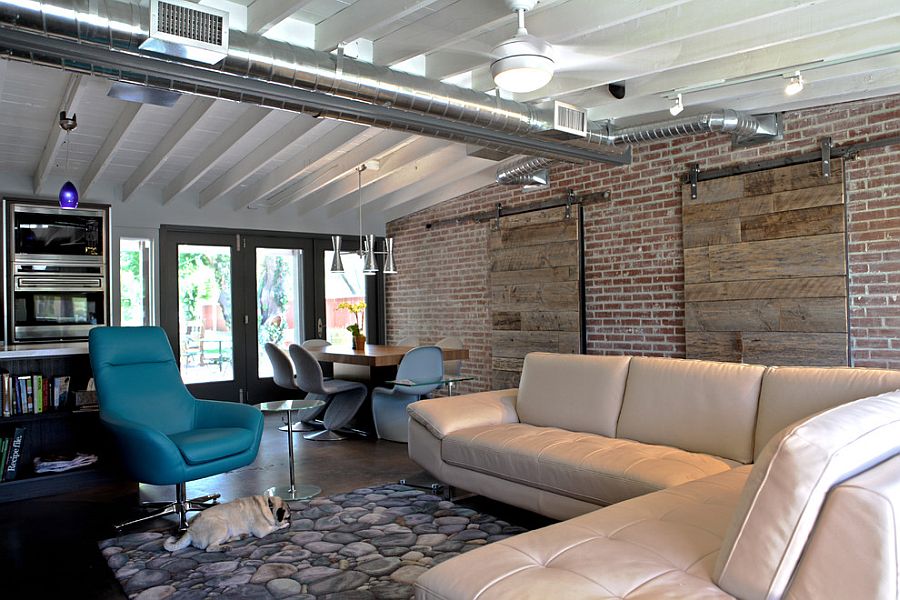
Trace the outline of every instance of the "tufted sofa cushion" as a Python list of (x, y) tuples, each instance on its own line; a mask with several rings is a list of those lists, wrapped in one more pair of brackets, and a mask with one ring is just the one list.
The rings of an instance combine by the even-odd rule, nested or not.
[(658, 446), (547, 427), (536, 427), (525, 423), (471, 428), (454, 432), (444, 438), (442, 446), (442, 457), (447, 463), (599, 505), (608, 505), (731, 469), (733, 465), (715, 457), (662, 446)]
[(711, 577), (718, 550), (750, 468), (741, 467), (700, 480), (637, 498), (554, 525), (507, 539), (466, 553), (423, 574), (416, 583), (416, 599), (421, 600), (443, 600), (450, 598), (541, 600), (552, 598), (628, 599), (647, 598), (731, 598), (712, 582)]

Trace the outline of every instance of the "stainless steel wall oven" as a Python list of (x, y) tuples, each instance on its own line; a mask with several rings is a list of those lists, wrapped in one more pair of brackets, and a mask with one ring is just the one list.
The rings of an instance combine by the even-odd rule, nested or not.
[(11, 199), (5, 201), (5, 231), (7, 235), (6, 321), (7, 340), (11, 343), (43, 341), (69, 341), (86, 339), (91, 328), (109, 324), (110, 307), (109, 264), (110, 235), (108, 207), (93, 205), (65, 210), (51, 203)]

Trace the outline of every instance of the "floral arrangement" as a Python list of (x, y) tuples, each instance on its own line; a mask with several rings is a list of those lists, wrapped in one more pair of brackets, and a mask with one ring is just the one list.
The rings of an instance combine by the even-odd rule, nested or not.
[(345, 309), (354, 314), (355, 319), (355, 323), (348, 326), (347, 329), (354, 337), (362, 335), (362, 325), (364, 321), (364, 312), (367, 305), (365, 301), (360, 301), (355, 303), (347, 302), (342, 302), (338, 305), (338, 309)]

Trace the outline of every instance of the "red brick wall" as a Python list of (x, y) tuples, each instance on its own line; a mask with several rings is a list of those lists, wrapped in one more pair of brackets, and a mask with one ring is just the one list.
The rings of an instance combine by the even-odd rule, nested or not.
[[(712, 134), (634, 146), (634, 164), (622, 167), (597, 164), (585, 166), (559, 165), (552, 170), (550, 189), (526, 193), (520, 189), (493, 185), (390, 223), (387, 232), (394, 237), (399, 274), (387, 278), (387, 329), (389, 341), (415, 334), (428, 343), (447, 335), (459, 335), (472, 354), (464, 369), (476, 378), (469, 390), (490, 388), (490, 325), (486, 224), (466, 224), (425, 228), (425, 223), (472, 212), (490, 210), (500, 201), (506, 208), (563, 195), (568, 187), (579, 193), (610, 190), (612, 199), (584, 207), (587, 352), (597, 354), (684, 355), (683, 255), (682, 248), (680, 178), (694, 162), (704, 170), (815, 151), (822, 136), (831, 136), (836, 145), (900, 134), (900, 95), (785, 113), (785, 135), (782, 141), (732, 152), (728, 135)], [(855, 365), (900, 368), (900, 145), (864, 151), (857, 159), (846, 163), (849, 228), (851, 358)]]

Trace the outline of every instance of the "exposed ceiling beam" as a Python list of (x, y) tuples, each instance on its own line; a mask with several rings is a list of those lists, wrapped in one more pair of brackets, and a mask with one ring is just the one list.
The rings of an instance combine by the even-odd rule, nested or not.
[[(73, 113), (77, 114), (80, 102), (84, 100), (87, 85), (81, 74), (73, 74), (68, 76), (68, 80), (58, 109), (54, 115), (49, 133), (33, 176), (33, 187), (35, 194), (41, 194), (51, 170), (55, 164), (56, 155), (64, 141), (65, 133), (58, 124), (57, 119), (60, 112), (66, 111), (69, 115)], [(3, 61), (6, 65), (10, 61)]]
[(302, 138), (302, 136), (311, 130), (322, 121), (308, 115), (299, 115), (274, 134), (260, 144), (236, 164), (200, 192), (199, 199), (199, 205), (203, 207), (228, 193), (254, 174), (274, 157)]
[(314, 0), (255, 0), (247, 9), (247, 33), (254, 34), (262, 34), (289, 17), (313, 1)]
[[(633, 79), (627, 83), (629, 96), (639, 97), (692, 86), (700, 82), (725, 82), (762, 73), (793, 72), (793, 68), (785, 68), (786, 54), (790, 55), (790, 63), (794, 65), (816, 63), (824, 56), (839, 57), (897, 45), (896, 31), (900, 28), (900, 18), (894, 18), (875, 25), (862, 25), (841, 31), (839, 35), (828, 33), (806, 39), (802, 42), (792, 42), (742, 53), (739, 61), (726, 57)], [(588, 90), (562, 97), (567, 101), (589, 107), (589, 117), (593, 119), (606, 118), (601, 105), (607, 101), (604, 97), (598, 103), (596, 91)]]
[(396, 203), (389, 208), (382, 209), (386, 223), (438, 204), (464, 195), (492, 184), (495, 180), (495, 166), (488, 166), (468, 176), (449, 183), (439, 188), (430, 190), (412, 199)]
[(236, 145), (240, 144), (242, 139), (274, 112), (267, 109), (251, 106), (235, 120), (234, 124), (221, 134), (178, 175), (165, 187), (163, 195), (163, 203), (166, 204), (193, 185), (215, 165), (225, 152)]
[[(438, 11), (376, 40), (374, 44), (374, 63), (382, 65), (392, 65), (426, 52), (444, 44), (448, 44), (459, 38), (470, 35), (477, 28), (494, 25), (496, 21), (515, 23), (515, 17), (503, 2), (486, 2), (482, 0), (459, 0)], [(516, 32), (512, 29), (510, 37)]]
[(301, 202), (306, 197), (316, 192), (334, 182), (352, 173), (358, 166), (367, 161), (416, 140), (417, 136), (407, 134), (403, 132), (384, 131), (351, 150), (329, 165), (312, 174), (308, 177), (278, 193), (272, 200), (270, 211), (295, 202)]
[[(448, 147), (448, 143), (443, 141), (430, 138), (421, 138), (401, 148), (382, 160), (378, 170), (366, 169), (362, 175), (362, 184), (367, 194), (369, 186), (390, 176), (406, 168), (417, 160), (422, 159)], [(355, 172), (306, 197), (298, 210), (298, 214), (302, 214), (323, 206), (330, 206), (334, 204), (339, 212), (343, 212), (345, 206), (355, 206), (357, 201), (357, 192), (358, 182)]]
[(340, 43), (349, 42), (361, 37), (365, 38), (367, 33), (381, 27), (390, 22), (399, 20), (438, 1), (436, 0), (380, 0), (376, 2), (357, 2), (348, 6), (332, 16), (317, 24), (315, 30), (315, 49), (323, 51), (330, 51), (336, 48)]
[[(612, 64), (606, 68), (592, 69), (579, 73), (562, 73), (546, 86), (535, 92), (516, 95), (516, 100), (527, 101), (570, 94), (582, 90), (603, 86), (611, 82), (626, 80), (719, 59), (731, 57), (734, 65), (739, 67), (747, 53), (773, 46), (781, 46), (781, 66), (788, 67), (798, 62), (795, 55), (802, 51), (805, 40), (828, 34), (837, 42), (847, 29), (863, 27), (874, 29), (889, 27), (896, 34), (897, 24), (894, 20), (900, 13), (900, 3), (885, 3), (881, 0), (858, 0), (851, 4), (841, 0), (825, 0), (809, 10), (774, 14), (730, 24), (710, 31), (700, 27), (695, 35), (667, 38), (659, 43), (610, 57)], [(865, 43), (861, 48), (872, 48), (871, 44)], [(832, 56), (830, 52), (820, 56)]]
[[(671, 17), (692, 0), (659, 0), (647, 2), (598, 2), (594, 0), (572, 0), (553, 6), (552, 11), (541, 6), (526, 15), (526, 24), (530, 33), (557, 44), (583, 36), (591, 36), (580, 43), (596, 45), (598, 53), (604, 48), (616, 47), (614, 43), (605, 41), (605, 32), (617, 26), (658, 13), (665, 13), (671, 27), (678, 24)], [(514, 18), (508, 27), (502, 27), (480, 32), (472, 32), (472, 36), (463, 43), (448, 44), (426, 55), (426, 76), (433, 79), (443, 79), (490, 63), (490, 52), (492, 48), (515, 33), (511, 28)], [(693, 4), (709, 4), (725, 6), (720, 0), (705, 0), (689, 4), (685, 9), (690, 9)], [(729, 10), (739, 10), (737, 3), (726, 3)], [(641, 35), (635, 35), (633, 27), (629, 38), (648, 39)], [(697, 22), (686, 19), (695, 30), (700, 27)]]
[(123, 102), (122, 111), (87, 169), (85, 175), (81, 179), (80, 191), (82, 196), (86, 198), (102, 174), (108, 166), (113, 156), (130, 129), (135, 123), (139, 114), (145, 105), (131, 102)]
[(137, 190), (143, 184), (158, 171), (178, 144), (215, 104), (215, 99), (200, 97), (194, 97), (189, 107), (164, 136), (154, 149), (137, 168), (124, 184), (122, 198), (123, 202), (129, 200)]
[(324, 120), (316, 126), (331, 129), (299, 153), (266, 175), (245, 194), (238, 208), (245, 208), (268, 197), (275, 192), (306, 174), (317, 166), (322, 159), (326, 156), (365, 132), (368, 128), (362, 125)]
[[(426, 180), (442, 180), (448, 177), (460, 177), (471, 171), (474, 166), (489, 163), (496, 164), (491, 161), (467, 156), (465, 145), (453, 145), (406, 164), (400, 169), (363, 188), (362, 201), (364, 205), (376, 202), (391, 194), (396, 194), (399, 190)], [(339, 200), (328, 205), (327, 211), (328, 217), (335, 217), (357, 207), (359, 203), (358, 193), (354, 192)]]

